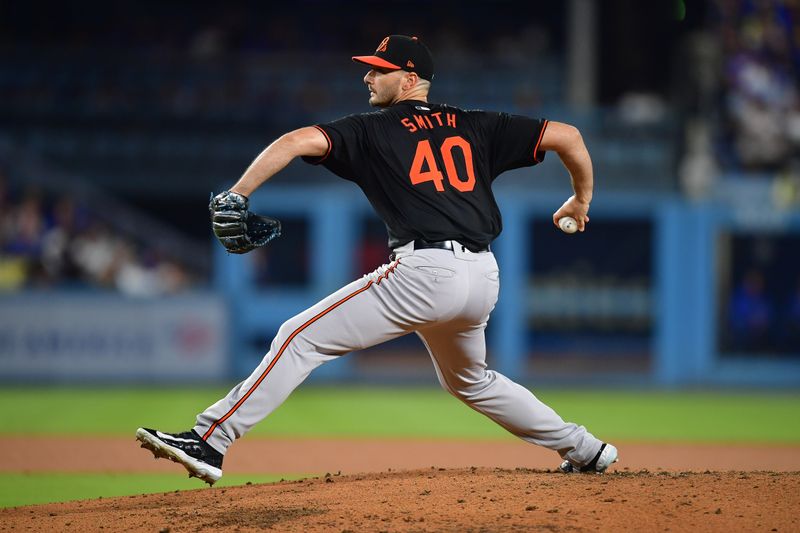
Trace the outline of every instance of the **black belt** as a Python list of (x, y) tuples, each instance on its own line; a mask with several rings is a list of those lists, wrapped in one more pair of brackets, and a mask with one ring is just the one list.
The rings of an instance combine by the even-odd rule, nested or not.
[(439, 241), (429, 241), (422, 239), (417, 239), (413, 241), (414, 249), (442, 249), (453, 250), (453, 240)]
[[(413, 244), (415, 250), (420, 249), (440, 249), (453, 250), (453, 242), (458, 242), (453, 240), (437, 241), (428, 241), (424, 239), (414, 239)], [(469, 250), (475, 253), (487, 252), (490, 251), (490, 247), (488, 246), (481, 249), (475, 250)], [(395, 259), (396, 254), (393, 251), (390, 255), (390, 262)], [(465, 245), (460, 245), (463, 251), (468, 249)]]

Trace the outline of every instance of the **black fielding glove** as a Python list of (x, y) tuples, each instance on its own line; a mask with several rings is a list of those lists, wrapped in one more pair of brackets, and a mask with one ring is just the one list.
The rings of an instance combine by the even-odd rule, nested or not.
[(247, 197), (230, 191), (225, 191), (211, 198), (209, 206), (213, 232), (222, 245), (231, 253), (242, 254), (264, 245), (274, 238), (281, 236), (281, 224), (279, 220), (270, 217), (254, 214), (248, 210), (249, 202)]

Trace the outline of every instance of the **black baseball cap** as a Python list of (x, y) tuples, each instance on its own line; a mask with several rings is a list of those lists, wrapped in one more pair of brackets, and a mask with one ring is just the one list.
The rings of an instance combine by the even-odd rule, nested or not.
[(391, 35), (383, 39), (373, 55), (365, 56), (353, 56), (351, 60), (374, 67), (393, 70), (404, 70), (410, 72), (416, 72), (421, 78), (431, 81), (434, 75), (433, 60), (430, 50), (416, 37), (411, 37), (403, 35)]

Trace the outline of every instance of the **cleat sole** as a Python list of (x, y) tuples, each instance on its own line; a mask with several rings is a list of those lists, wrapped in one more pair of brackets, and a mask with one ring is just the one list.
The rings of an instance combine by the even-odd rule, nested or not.
[(181, 450), (172, 447), (162, 442), (143, 429), (139, 428), (136, 433), (136, 439), (142, 443), (141, 447), (147, 449), (153, 453), (155, 459), (164, 458), (180, 464), (189, 472), (189, 477), (195, 477), (207, 483), (211, 486), (222, 477), (222, 470), (201, 462), (189, 456)]

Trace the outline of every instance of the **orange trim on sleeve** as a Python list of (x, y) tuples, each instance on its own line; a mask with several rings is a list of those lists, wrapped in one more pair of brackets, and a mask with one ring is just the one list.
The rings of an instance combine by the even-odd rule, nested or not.
[(332, 142), (330, 138), (326, 132), (318, 125), (313, 126), (320, 131), (325, 137), (327, 141), (328, 145), (328, 148), (326, 152), (317, 163), (320, 163), (326, 159), (329, 155), (332, 149)]
[(208, 440), (218, 426), (226, 421), (252, 394), (264, 380), (273, 368), (293, 339), (301, 332), (309, 326), (327, 314), (340, 306), (352, 298), (365, 291), (373, 285), (379, 285), (383, 279), (388, 279), (389, 274), (393, 273), (400, 262), (399, 258), (380, 276), (375, 280), (370, 280), (366, 285), (341, 299), (316, 315), (297, 328), (286, 340), (276, 354), (268, 366), (256, 381), (244, 395), (227, 413), (212, 424), (202, 437), (204, 441)]
[(537, 157), (540, 144), (543, 138), (544, 133), (549, 122), (549, 121), (545, 119), (541, 129), (540, 134), (534, 149), (533, 153), (533, 157), (536, 162), (541, 161)]

